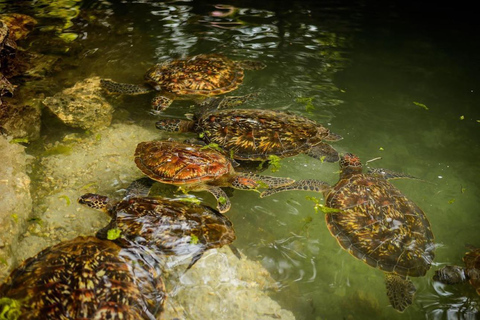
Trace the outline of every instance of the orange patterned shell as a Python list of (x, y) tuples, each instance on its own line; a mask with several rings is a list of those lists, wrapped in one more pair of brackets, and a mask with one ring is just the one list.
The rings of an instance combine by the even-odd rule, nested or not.
[(329, 135), (330, 131), (310, 119), (293, 114), (272, 110), (248, 109), (210, 111), (199, 119), (196, 131), (203, 132), (204, 139), (209, 143), (215, 143), (228, 152), (232, 152), (234, 158), (240, 160), (267, 160), (270, 155), (281, 157), (293, 156), (307, 151), (312, 147), (320, 143)]
[(423, 276), (430, 267), (434, 257), (434, 237), (428, 220), (424, 213), (416, 204), (409, 200), (396, 188), (384, 178), (370, 174), (350, 174), (340, 180), (326, 196), (326, 203), (328, 207), (339, 209), (340, 211), (326, 214), (327, 225), (332, 235), (337, 238), (339, 244), (351, 254), (371, 266), (379, 268), (384, 271), (391, 272), (406, 276)]
[(235, 62), (225, 57), (215, 54), (199, 55), (183, 59), (176, 60), (166, 63), (157, 65), (148, 70), (145, 76), (146, 81), (159, 90), (173, 93), (177, 95), (192, 95), (209, 96), (223, 94), (234, 90), (242, 83), (244, 76), (244, 70)]
[(18, 319), (127, 319), (131, 320), (146, 319), (158, 319), (162, 313), (165, 294), (165, 289), (160, 276), (160, 270), (156, 268), (150, 268), (138, 261), (131, 261), (132, 255), (109, 240), (101, 240), (95, 237), (77, 237), (77, 238), (46, 248), (35, 256), (26, 260), (16, 269), (12, 273), (0, 287), (0, 299), (7, 298), (19, 300), (21, 304), (21, 314)]
[(218, 152), (207, 148), (204, 149), (200, 146), (168, 141), (150, 141), (138, 143), (135, 153), (135, 162), (138, 168), (150, 178), (160, 182), (177, 185), (194, 184), (212, 181), (234, 173), (234, 170), (230, 161), (225, 156)]

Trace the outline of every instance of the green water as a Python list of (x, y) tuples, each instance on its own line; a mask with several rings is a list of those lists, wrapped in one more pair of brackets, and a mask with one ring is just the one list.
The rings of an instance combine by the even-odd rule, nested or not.
[[(76, 48), (63, 54), (73, 67), (58, 75), (54, 86), (45, 89), (48, 95), (93, 74), (123, 82), (141, 83), (146, 68), (162, 60), (204, 53), (221, 53), (235, 59), (253, 59), (265, 62), (268, 67), (260, 71), (247, 71), (245, 81), (234, 94), (259, 93), (258, 99), (245, 107), (294, 111), (326, 125), (345, 139), (332, 145), (341, 152), (354, 152), (364, 161), (378, 157), (383, 158), (370, 165), (407, 173), (425, 181), (403, 180), (393, 182), (407, 196), (421, 207), (429, 218), (438, 245), (434, 265), (425, 277), (412, 279), (417, 288), (415, 302), (401, 315), (390, 307), (386, 296), (382, 273), (357, 260), (341, 249), (328, 231), (321, 213), (314, 212), (314, 202), (305, 197), (321, 198), (321, 194), (292, 192), (261, 199), (254, 193), (235, 191), (232, 197), (232, 209), (227, 213), (237, 230), (236, 246), (251, 259), (261, 261), (282, 288), (273, 296), (285, 308), (293, 311), (297, 319), (474, 319), (478, 318), (479, 296), (467, 285), (446, 288), (430, 280), (434, 270), (446, 263), (460, 264), (467, 244), (480, 245), (479, 228), (479, 133), (480, 119), (478, 39), (474, 26), (468, 23), (471, 14), (445, 8), (431, 8), (411, 3), (383, 3), (328, 1), (234, 1), (231, 15), (219, 17), (228, 10), (215, 8), (216, 2), (186, 1), (157, 2), (153, 1), (117, 2), (100, 1), (70, 2), (58, 7), (58, 17), (42, 14), (48, 6), (40, 2), (0, 2), (0, 10), (32, 14), (42, 24), (58, 26), (57, 36), (68, 32), (79, 35), (73, 45), (36, 43), (45, 51), (57, 52), (69, 47)], [(305, 154), (282, 160), (277, 175), (295, 178), (317, 178), (334, 185), (338, 176), (338, 164), (321, 163)], [(153, 127), (155, 120), (148, 112), (151, 95), (124, 98), (116, 103), (115, 122), (127, 121)], [(42, 139), (51, 143), (73, 129), (48, 125), (55, 120), (45, 115)], [(177, 117), (191, 111), (189, 101), (176, 101), (165, 113)], [(35, 154), (38, 143), (29, 150)]]

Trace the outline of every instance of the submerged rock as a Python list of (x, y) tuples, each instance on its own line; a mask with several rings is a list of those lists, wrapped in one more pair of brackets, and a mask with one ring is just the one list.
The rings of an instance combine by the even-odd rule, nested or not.
[(38, 139), (40, 135), (41, 113), (39, 106), (40, 102), (33, 100), (24, 103), (15, 98), (3, 102), (0, 106), (0, 132), (7, 135), (12, 138), (17, 139), (24, 139), (28, 142)]
[(24, 152), (24, 147), (18, 144), (12, 144), (4, 137), (0, 135), (0, 161), (2, 164), (0, 167), (0, 204), (1, 208), (0, 213), (0, 279), (6, 276), (7, 272), (15, 263), (15, 259), (11, 253), (15, 251), (18, 241), (19, 234), (23, 232), (28, 218), (32, 210), (32, 200), (30, 194), (30, 179), (26, 172), (28, 156)]
[(252, 261), (244, 257), (238, 259), (229, 248), (224, 247), (218, 250), (214, 249), (207, 252), (189, 271), (185, 273), (177, 280), (170, 278), (170, 287), (165, 319), (177, 318), (182, 320), (219, 319), (229, 319), (233, 320), (248, 319), (265, 320), (278, 319), (289, 320), (295, 318), (292, 312), (284, 309), (274, 300), (269, 297), (267, 293), (276, 289), (276, 285), (269, 273), (259, 262)]
[(43, 104), (47, 106), (55, 115), (67, 125), (74, 127), (91, 130), (109, 126), (112, 120), (113, 108), (102, 96), (99, 77), (92, 77), (76, 83), (74, 86), (43, 100)]

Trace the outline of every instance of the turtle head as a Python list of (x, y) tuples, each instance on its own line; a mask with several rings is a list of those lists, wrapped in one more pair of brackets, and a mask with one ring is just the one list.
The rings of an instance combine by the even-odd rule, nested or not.
[(103, 211), (108, 211), (109, 199), (107, 196), (100, 195), (98, 194), (88, 193), (83, 195), (78, 199), (79, 203), (87, 206), (91, 208)]
[(168, 132), (186, 132), (191, 131), (191, 127), (194, 123), (191, 121), (176, 119), (168, 118), (166, 119), (162, 119), (156, 122), (156, 128), (163, 131)]
[(355, 155), (351, 153), (347, 153), (340, 157), (340, 164), (341, 174), (344, 175), (348, 175), (362, 172), (362, 164), (358, 156)]

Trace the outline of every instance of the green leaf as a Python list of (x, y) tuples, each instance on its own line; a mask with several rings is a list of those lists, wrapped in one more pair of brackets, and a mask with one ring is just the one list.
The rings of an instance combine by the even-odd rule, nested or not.
[(415, 103), (415, 105), (420, 107), (426, 110), (429, 110), (429, 108), (424, 104), (417, 102), (413, 102), (414, 105)]
[(70, 198), (66, 195), (63, 195), (58, 197), (60, 199), (64, 199), (66, 201), (66, 205), (69, 206), (70, 206), (71, 202)]
[(2, 297), (4, 298), (0, 298), (0, 320), (17, 320), (21, 315), (21, 304), (19, 300), (13, 299), (6, 297)]
[(223, 204), (225, 204), (227, 201), (228, 200), (224, 197), (219, 197), (218, 199), (218, 203)]
[(274, 172), (278, 171), (279, 170), (281, 166), (280, 162), (281, 158), (275, 155), (270, 155), (268, 158), (269, 162), (271, 166), (271, 171)]
[(121, 230), (117, 228), (113, 228), (113, 229), (108, 230), (107, 235), (107, 239), (110, 240), (115, 240), (119, 238), (121, 234)]

